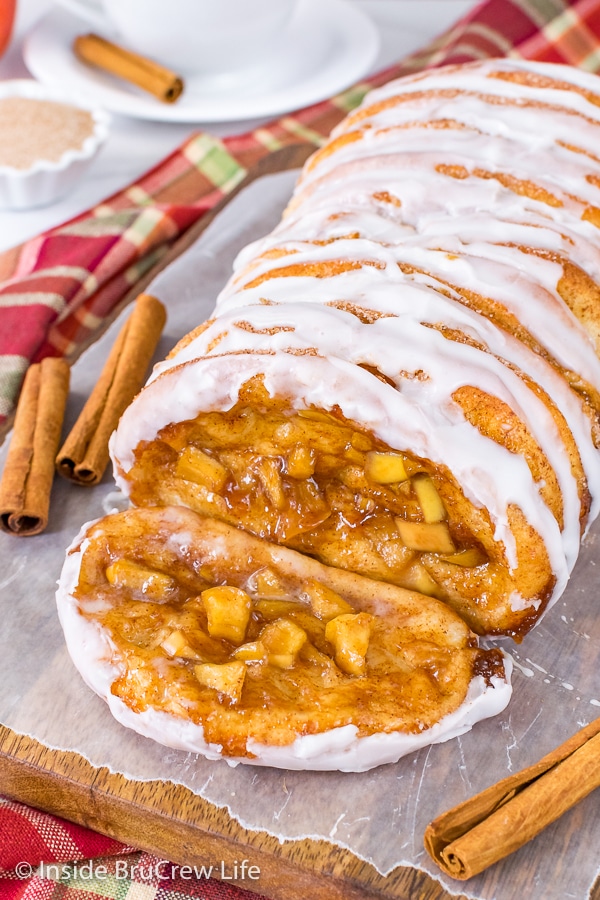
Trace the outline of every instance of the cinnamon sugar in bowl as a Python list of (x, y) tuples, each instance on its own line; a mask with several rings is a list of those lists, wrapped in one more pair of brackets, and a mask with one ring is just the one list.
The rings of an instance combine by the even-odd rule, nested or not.
[(59, 199), (76, 185), (108, 135), (109, 117), (104, 111), (92, 108), (69, 96), (43, 86), (32, 80), (15, 80), (0, 83), (0, 207), (7, 209), (23, 209), (47, 205)]

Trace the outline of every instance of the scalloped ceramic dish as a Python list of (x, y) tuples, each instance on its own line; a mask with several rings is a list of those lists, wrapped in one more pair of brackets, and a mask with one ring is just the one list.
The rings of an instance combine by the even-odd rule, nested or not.
[[(106, 112), (64, 92), (44, 86), (32, 80), (23, 79), (0, 82), (0, 101), (6, 98), (24, 98), (40, 101), (48, 101), (88, 112), (92, 120), (92, 130), (79, 146), (69, 147), (69, 136), (65, 136), (65, 148), (56, 160), (44, 159), (41, 152), (31, 164), (24, 168), (0, 163), (0, 209), (27, 209), (51, 204), (65, 195), (76, 185), (108, 136), (110, 118)], [(49, 128), (48, 140), (56, 139), (56, 133)]]

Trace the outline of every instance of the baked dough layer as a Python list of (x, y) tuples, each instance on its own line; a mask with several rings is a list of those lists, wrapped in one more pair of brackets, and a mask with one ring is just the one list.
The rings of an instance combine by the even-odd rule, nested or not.
[(336, 569), (181, 508), (131, 509), (87, 525), (68, 552), (58, 591), (58, 608), (69, 651), (86, 682), (107, 701), (117, 720), (163, 743), (231, 761), (299, 768), (359, 770), (394, 760), (418, 747), (463, 733), (476, 721), (499, 712), (510, 699), (508, 660), (497, 650), (483, 650), (460, 618), (439, 601)]

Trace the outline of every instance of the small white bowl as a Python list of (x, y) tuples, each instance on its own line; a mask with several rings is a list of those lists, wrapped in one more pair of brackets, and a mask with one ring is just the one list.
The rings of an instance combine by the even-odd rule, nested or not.
[(80, 98), (58, 90), (46, 87), (33, 80), (19, 79), (0, 82), (0, 99), (11, 97), (20, 97), (57, 102), (85, 110), (91, 114), (93, 121), (93, 133), (85, 139), (80, 149), (67, 149), (57, 161), (38, 159), (28, 168), (18, 168), (0, 164), (0, 208), (16, 210), (33, 208), (51, 204), (67, 194), (78, 182), (108, 136), (110, 118), (105, 111), (88, 104)]

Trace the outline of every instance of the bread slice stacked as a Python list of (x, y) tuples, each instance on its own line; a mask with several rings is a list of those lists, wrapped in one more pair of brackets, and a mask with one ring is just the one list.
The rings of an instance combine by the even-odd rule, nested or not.
[(593, 75), (556, 65), (494, 60), (424, 72), (375, 90), (307, 163), (280, 225), (242, 252), (210, 318), (179, 343), (124, 414), (110, 444), (116, 480), (136, 508), (88, 527), (68, 554), (57, 600), (69, 648), (79, 670), (123, 723), (168, 744), (237, 761), (310, 768), (358, 769), (393, 760), (424, 743), (446, 739), (507, 705), (511, 662), (498, 650), (479, 650), (476, 636), (510, 636), (519, 642), (562, 593), (578, 555), (582, 535), (598, 512), (600, 377), (600, 81)]
[[(306, 165), (280, 226), (240, 254), (234, 275), (219, 298), (213, 318), (181, 342), (126, 413), (111, 445), (117, 478), (136, 505), (182, 504), (343, 568), (435, 596), (450, 604), (478, 634), (523, 636), (563, 590), (577, 556), (582, 531), (597, 511), (600, 467), (598, 452), (600, 285), (600, 84), (595, 76), (562, 66), (494, 60), (421, 73), (372, 92)], [(205, 469), (213, 461), (221, 467), (216, 482)]]

